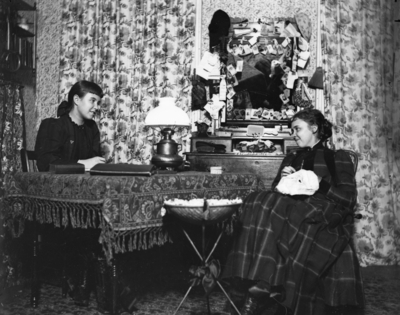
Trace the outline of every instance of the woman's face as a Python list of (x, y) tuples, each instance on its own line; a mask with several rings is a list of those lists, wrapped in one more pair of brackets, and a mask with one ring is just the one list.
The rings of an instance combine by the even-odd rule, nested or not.
[(77, 106), (77, 112), (81, 117), (81, 118), (90, 120), (93, 119), (96, 110), (98, 105), (100, 105), (101, 99), (98, 95), (88, 92), (81, 98), (77, 95), (75, 95), (74, 99), (75, 103)]
[(311, 147), (315, 145), (319, 140), (317, 136), (317, 133), (318, 129), (316, 125), (309, 125), (306, 121), (299, 119), (295, 119), (292, 123), (291, 125), (292, 133), (294, 139), (299, 147)]

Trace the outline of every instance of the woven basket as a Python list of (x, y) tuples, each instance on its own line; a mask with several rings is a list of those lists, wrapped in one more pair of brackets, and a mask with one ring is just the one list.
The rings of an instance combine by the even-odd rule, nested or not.
[(240, 203), (221, 205), (209, 205), (207, 210), (205, 212), (203, 206), (174, 205), (166, 203), (164, 203), (164, 207), (166, 208), (167, 212), (177, 217), (182, 220), (193, 224), (200, 225), (204, 224), (209, 225), (222, 221), (230, 217), (241, 205), (241, 201)]

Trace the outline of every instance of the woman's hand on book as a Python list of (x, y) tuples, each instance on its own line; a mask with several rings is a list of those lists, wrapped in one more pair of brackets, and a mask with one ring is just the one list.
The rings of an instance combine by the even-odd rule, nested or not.
[(89, 159), (82, 160), (78, 160), (78, 163), (85, 165), (85, 170), (89, 170), (94, 166), (98, 164), (102, 164), (105, 163), (105, 159), (102, 157), (97, 156)]

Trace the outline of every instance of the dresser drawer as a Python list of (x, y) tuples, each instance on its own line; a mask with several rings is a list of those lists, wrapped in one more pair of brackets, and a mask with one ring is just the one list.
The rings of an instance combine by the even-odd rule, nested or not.
[(278, 170), (285, 155), (275, 156), (249, 155), (223, 154), (185, 153), (190, 164), (191, 170), (198, 171), (209, 171), (210, 166), (222, 166), (224, 172), (229, 172), (250, 173), (257, 174), (263, 182), (265, 187), (269, 189), (276, 175)]
[(191, 152), (197, 152), (196, 147), (196, 143), (200, 141), (202, 142), (206, 142), (212, 144), (225, 145), (227, 153), (232, 152), (232, 138), (230, 137), (194, 137), (192, 138), (191, 139)]

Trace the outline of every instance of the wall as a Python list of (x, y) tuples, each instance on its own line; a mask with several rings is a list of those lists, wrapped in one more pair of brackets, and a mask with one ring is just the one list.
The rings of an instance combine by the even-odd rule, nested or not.
[[(60, 22), (62, 0), (41, 0), (38, 5), (39, 13), (38, 46), (37, 77), (36, 116), (27, 110), (28, 148), (33, 142), (37, 132), (30, 132), (42, 119), (53, 115), (58, 104), (59, 62), (60, 31), (61, 27)], [(299, 11), (308, 12), (312, 20), (313, 30), (317, 30), (317, 1), (313, 0), (219, 0), (203, 0), (202, 23), (203, 52), (208, 46), (208, 26), (215, 11), (220, 9), (235, 17), (245, 17), (254, 21), (260, 16), (276, 17), (293, 16)], [(394, 91), (394, 102), (400, 104), (400, 52), (400, 36), (395, 36), (396, 42), (395, 70)], [(315, 69), (316, 51), (316, 33), (313, 31), (311, 43), (311, 62), (309, 68), (311, 72)], [(398, 127), (393, 136), (393, 147), (400, 147), (400, 132)], [(400, 2), (397, 0), (394, 14), (398, 14), (395, 19), (400, 19)], [(400, 157), (394, 155), (394, 165), (400, 169)], [(395, 34), (400, 34), (400, 22), (397, 21)], [(395, 190), (395, 197), (399, 200), (400, 194)], [(400, 211), (396, 210), (399, 221), (400, 219)], [(398, 111), (392, 114), (398, 117)], [(397, 148), (392, 152), (400, 152)], [(400, 179), (393, 179), (400, 183)], [(399, 187), (394, 186), (399, 192)], [(37, 117), (36, 122), (33, 117)]]
[(42, 0), (37, 3), (38, 12), (37, 48), (38, 46), (36, 93), (36, 104), (34, 114), (28, 112), (26, 120), (27, 132), (27, 140), (28, 146), (33, 148), (36, 137), (37, 129), (39, 124), (42, 119), (53, 115), (58, 104), (59, 63), (60, 40), (61, 24), (60, 18), (61, 14), (62, 0)]
[[(37, 113), (37, 121), (29, 121), (29, 125), (35, 125), (36, 129), (42, 119), (54, 115), (58, 102), (59, 64), (58, 65), (61, 26), (59, 17), (61, 13), (62, 0), (43, 0), (38, 3), (39, 15), (38, 44), (37, 77), (36, 109)], [(317, 9), (315, 0), (240, 0), (236, 1), (228, 0), (203, 0), (202, 23), (203, 52), (208, 46), (208, 26), (215, 11), (219, 9), (223, 10), (233, 17), (245, 17), (254, 20), (261, 16), (274, 17), (293, 17), (296, 12), (307, 12), (311, 18), (314, 31), (316, 29), (317, 21)], [(311, 43), (311, 57), (308, 69), (311, 73), (314, 71), (316, 62), (316, 32), (313, 32)], [(32, 135), (28, 141), (28, 144), (34, 141)]]
[[(35, 96), (36, 90), (36, 79), (35, 74), (31, 73), (27, 73), (29, 82), (29, 84), (24, 84), (25, 87), (22, 92), (22, 96), (24, 104), (25, 114), (25, 121), (27, 148), (32, 150), (34, 142), (36, 131), (34, 128), (37, 119), (36, 112)], [(27, 18), (29, 22), (33, 22), (33, 12), (23, 12), (22, 16), (23, 15)], [(36, 1), (34, 0), (23, 0), (33, 6)], [(32, 41), (34, 40), (32, 37)]]
[[(395, 2), (393, 13), (394, 11), (394, 34), (398, 34), (394, 38), (394, 75), (393, 92), (394, 112), (392, 113), (393, 117), (392, 151), (394, 156), (393, 167), (392, 174), (399, 174), (400, 166), (400, 126), (398, 122), (400, 121), (400, 35), (400, 1)], [(394, 181), (394, 199), (397, 204), (397, 210), (396, 214), (398, 222), (400, 223), (400, 178), (397, 178), (392, 175), (392, 181)]]

